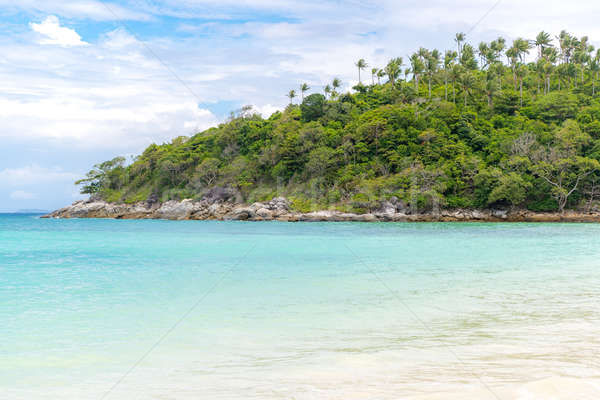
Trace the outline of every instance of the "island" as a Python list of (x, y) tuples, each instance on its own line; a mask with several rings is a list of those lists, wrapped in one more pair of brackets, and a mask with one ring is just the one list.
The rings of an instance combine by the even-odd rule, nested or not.
[(289, 106), (265, 119), (250, 106), (234, 111), (226, 122), (190, 137), (178, 137), (167, 143), (153, 144), (129, 163), (121, 156), (97, 165), (77, 183), (90, 198), (47, 215), (56, 218), (135, 218), (324, 221), (600, 221), (600, 103), (596, 88), (600, 67), (600, 55), (585, 36), (578, 38), (564, 31), (557, 36), (556, 47), (550, 34), (542, 31), (534, 41), (517, 38), (510, 45), (503, 37), (474, 47), (459, 34), (455, 37), (456, 48), (443, 52), (421, 48), (405, 60), (398, 56), (379, 68), (362, 59), (355, 64), (359, 82), (348, 91), (337, 77), (314, 93), (306, 82), (288, 93)]

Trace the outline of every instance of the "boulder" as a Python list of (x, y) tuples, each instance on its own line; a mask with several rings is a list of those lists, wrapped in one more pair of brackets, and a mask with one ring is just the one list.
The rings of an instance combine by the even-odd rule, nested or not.
[(261, 208), (256, 211), (256, 215), (261, 218), (266, 220), (274, 218), (273, 217), (273, 212), (270, 210), (266, 208)]
[(254, 214), (252, 210), (248, 208), (243, 208), (239, 207), (241, 208), (236, 208), (232, 211), (223, 217), (223, 218), (227, 220), (231, 220), (244, 221), (254, 217)]
[(187, 219), (195, 210), (194, 204), (192, 200), (188, 199), (179, 202), (174, 200), (168, 201), (162, 204), (160, 208), (155, 211), (155, 215), (157, 218), (166, 219), (176, 220)]
[(508, 217), (508, 211), (504, 210), (492, 210), (491, 213), (492, 216), (496, 218), (503, 219), (507, 219)]
[(281, 212), (286, 212), (290, 210), (290, 207), (289, 202), (286, 198), (282, 197), (276, 197), (271, 200), (268, 204), (268, 208), (271, 210)]

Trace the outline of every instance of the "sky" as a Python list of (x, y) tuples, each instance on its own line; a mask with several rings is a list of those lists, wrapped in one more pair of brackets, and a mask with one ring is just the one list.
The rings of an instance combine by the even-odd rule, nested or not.
[(133, 157), (152, 143), (162, 143), (182, 135), (191, 135), (222, 122), (232, 111), (249, 104), (265, 116), (287, 105), (286, 93), (306, 81), (316, 93), (335, 77), (341, 78), (348, 90), (358, 79), (354, 63), (362, 57), (372, 66), (383, 66), (391, 57), (406, 57), (421, 46), (443, 50), (454, 48), (453, 34), (466, 31), (469, 42), (491, 41), (500, 35), (510, 40), (518, 37), (533, 38), (542, 29), (557, 35), (563, 28), (578, 36), (589, 35), (593, 44), (600, 45), (600, 25), (594, 20), (600, 11), (597, 1), (511, 0), (301, 0), (43, 0), (0, 0), (0, 212), (34, 209), (53, 210), (83, 198), (75, 184), (94, 164), (119, 156)]

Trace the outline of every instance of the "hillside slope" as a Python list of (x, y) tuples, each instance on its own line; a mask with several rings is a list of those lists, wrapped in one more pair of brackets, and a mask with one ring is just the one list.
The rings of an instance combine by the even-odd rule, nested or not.
[[(372, 83), (355, 85), (352, 93), (338, 94), (339, 80), (325, 87), (325, 94), (314, 93), (265, 119), (245, 108), (221, 125), (190, 137), (179, 137), (168, 143), (150, 146), (128, 166), (120, 157), (98, 165), (81, 181), (82, 191), (107, 202), (135, 202), (163, 203), (169, 200), (204, 199), (251, 203), (283, 196), (289, 199), (294, 210), (305, 211), (325, 209), (362, 213), (379, 208), (383, 200), (401, 203), (408, 209), (423, 212), (433, 209), (526, 209), (534, 211), (595, 210), (599, 190), (600, 174), (600, 103), (596, 90), (600, 53), (594, 53), (586, 38), (579, 39), (562, 32), (557, 47), (537, 39), (537, 61), (525, 65), (522, 61), (535, 45), (518, 38), (508, 49), (502, 39), (479, 46), (479, 52), (468, 44), (459, 43), (460, 54), (449, 50), (443, 57), (437, 50), (421, 49), (409, 59), (403, 72), (403, 59), (395, 58), (382, 70), (374, 69)], [(501, 62), (507, 56), (508, 66)]]

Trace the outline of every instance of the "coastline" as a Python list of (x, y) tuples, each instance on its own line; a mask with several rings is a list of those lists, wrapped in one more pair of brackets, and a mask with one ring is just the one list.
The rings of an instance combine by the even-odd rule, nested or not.
[(383, 203), (381, 209), (363, 214), (346, 213), (338, 211), (324, 210), (305, 213), (293, 211), (286, 198), (278, 197), (268, 202), (256, 203), (249, 205), (225, 202), (194, 201), (189, 199), (180, 201), (171, 200), (164, 203), (155, 203), (141, 202), (133, 204), (113, 203), (102, 201), (82, 200), (43, 216), (41, 218), (62, 218), (66, 219), (79, 218), (129, 219), (197, 220), (248, 221), (317, 222), (560, 222), (583, 223), (600, 223), (600, 213), (586, 213), (575, 211), (566, 211), (562, 213), (539, 213), (521, 209), (517, 210), (488, 209), (482, 210), (456, 209), (414, 214), (398, 209), (390, 203)]

